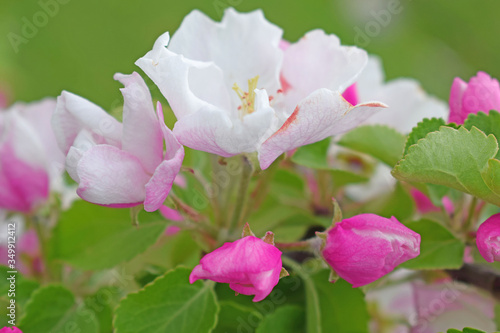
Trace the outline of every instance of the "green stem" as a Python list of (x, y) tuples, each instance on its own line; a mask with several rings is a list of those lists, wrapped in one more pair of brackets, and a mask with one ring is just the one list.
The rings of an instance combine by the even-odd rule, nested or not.
[(305, 240), (305, 241), (292, 242), (288, 243), (276, 243), (275, 246), (281, 250), (292, 251), (311, 251), (311, 244), (309, 241)]
[(467, 219), (464, 225), (465, 231), (469, 231), (473, 226), (474, 222), (473, 216), (476, 214), (474, 214), (476, 206), (478, 202), (478, 201), (477, 197), (473, 197), (473, 198), (469, 207), (469, 209)]
[(248, 195), (248, 190), (250, 183), (251, 178), (254, 170), (253, 166), (246, 156), (242, 155), (242, 167), (239, 186), (236, 201), (235, 206), (232, 217), (230, 221), (229, 230), (231, 231), (236, 228), (241, 227), (246, 214), (246, 210)]
[(306, 302), (308, 303), (306, 316), (307, 328), (307, 332), (315, 332), (320, 333), (322, 332), (321, 323), (321, 313), (319, 297), (318, 292), (313, 281), (300, 264), (288, 257), (282, 255), (282, 262), (286, 265), (290, 267), (304, 282), (306, 290)]
[(43, 227), (42, 223), (39, 219), (34, 216), (27, 216), (28, 221), (34, 226), (39, 241), (42, 259), (45, 266), (43, 277), (49, 281), (59, 281), (61, 277), (57, 273), (60, 269), (59, 265), (51, 260), (49, 251), (49, 245), (47, 236), (46, 231)]

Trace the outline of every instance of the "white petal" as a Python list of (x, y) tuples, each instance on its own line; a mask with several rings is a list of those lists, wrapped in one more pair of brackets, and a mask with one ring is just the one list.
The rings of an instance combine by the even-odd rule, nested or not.
[(163, 137), (160, 125), (160, 121), (157, 117), (149, 90), (144, 81), (138, 73), (135, 72), (130, 75), (124, 75), (119, 73), (115, 74), (114, 78), (122, 83), (126, 87), (121, 89), (124, 98), (123, 117), (123, 127), (122, 150), (126, 151), (134, 155), (140, 160), (147, 172), (153, 174), (156, 168), (163, 159)]
[(143, 168), (140, 162), (135, 156), (116, 147), (108, 145), (98, 145), (91, 148), (81, 157), (77, 167), (78, 176), (80, 180), (79, 186), (77, 192), (80, 197), (87, 201), (98, 204), (105, 205), (134, 205), (144, 201), (145, 197), (145, 186), (150, 177)]
[(277, 129), (278, 120), (273, 109), (269, 105), (268, 98), (264, 91), (256, 91), (256, 101), (255, 105), (256, 109), (253, 113), (244, 116), (242, 120), (238, 119), (231, 119), (221, 111), (212, 109), (201, 110), (195, 114), (183, 118), (176, 123), (173, 131), (180, 143), (191, 148), (208, 152), (222, 156), (229, 157), (244, 152), (255, 152), (260, 146), (262, 142), (275, 131), (270, 128)]
[(184, 19), (181, 25), (172, 38), (169, 48), (173, 53), (181, 54), (190, 59), (207, 62), (212, 62), (223, 71), (226, 84), (230, 88), (235, 82), (241, 87), (246, 87), (247, 80), (259, 75), (259, 88), (263, 88), (273, 93), (279, 89), (279, 72), (282, 60), (282, 52), (279, 47), (282, 35), (282, 30), (266, 20), (262, 12), (258, 10), (248, 13), (239, 13), (230, 7), (225, 12), (221, 22), (219, 23), (213, 21), (199, 11), (193, 11)]
[(68, 152), (75, 138), (82, 129), (86, 129), (103, 138), (106, 143), (119, 147), (121, 146), (122, 126), (117, 120), (108, 114), (101, 108), (89, 101), (83, 98), (69, 92), (63, 91), (61, 95), (57, 98), (57, 106), (52, 119), (52, 126), (60, 148), (64, 153)]
[(402, 133), (406, 134), (424, 118), (431, 118), (435, 117), (439, 118), (448, 119), (448, 106), (444, 102), (426, 94), (417, 81), (410, 79), (404, 79), (403, 78), (393, 80), (384, 85), (377, 93), (375, 97), (378, 100), (384, 101), (389, 107), (383, 112), (378, 113), (366, 121), (367, 124), (381, 124), (390, 126)]
[(282, 71), (282, 78), (290, 87), (285, 87), (287, 99), (287, 105), (293, 109), (297, 104), (301, 100), (317, 89), (324, 88), (334, 91), (343, 91), (354, 82), (363, 69), (367, 62), (367, 55), (365, 51), (356, 47), (341, 46), (338, 37), (334, 35), (326, 35), (322, 30), (315, 30), (308, 33), (297, 42), (291, 45), (286, 49), (284, 59)]

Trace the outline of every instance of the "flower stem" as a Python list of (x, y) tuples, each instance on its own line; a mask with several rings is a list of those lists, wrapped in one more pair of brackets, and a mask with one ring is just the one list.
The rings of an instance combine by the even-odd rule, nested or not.
[(247, 157), (243, 155), (242, 158), (242, 167), (239, 186), (236, 201), (235, 206), (232, 217), (230, 221), (229, 230), (231, 231), (235, 228), (241, 227), (246, 214), (246, 209), (248, 198), (248, 190), (250, 183), (251, 178), (253, 174), (254, 170), (253, 166)]
[(311, 251), (311, 245), (309, 241), (305, 240), (304, 241), (300, 241), (287, 243), (276, 243), (275, 246), (281, 250), (292, 251)]
[(473, 218), (475, 214), (475, 209), (478, 202), (478, 201), (477, 197), (474, 196), (470, 204), (468, 214), (467, 219), (464, 225), (465, 231), (469, 231), (473, 226), (475, 221), (474, 220)]

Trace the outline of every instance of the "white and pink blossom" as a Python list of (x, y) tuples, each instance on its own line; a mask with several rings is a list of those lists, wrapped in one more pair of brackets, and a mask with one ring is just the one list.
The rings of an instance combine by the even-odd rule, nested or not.
[(121, 89), (124, 98), (123, 125), (98, 106), (83, 98), (65, 91), (59, 96), (56, 110), (53, 120), (53, 127), (61, 149), (66, 155), (66, 168), (71, 177), (79, 184), (77, 192), (80, 197), (89, 202), (112, 207), (131, 207), (143, 203), (145, 211), (154, 211), (161, 207), (171, 188), (175, 178), (180, 169), (185, 151), (164, 123), (162, 109), (159, 103), (155, 112), (151, 96), (147, 87), (140, 75), (134, 72), (130, 75), (116, 74), (114, 78), (124, 84), (125, 88)]
[(215, 22), (200, 12), (194, 11), (187, 16), (170, 40), (168, 32), (159, 37), (152, 50), (136, 62), (156, 84), (167, 99), (177, 119), (173, 132), (182, 144), (192, 148), (227, 157), (243, 153), (257, 152), (261, 168), (265, 169), (281, 154), (292, 149), (350, 130), (385, 106), (378, 102), (369, 102), (353, 106), (343, 98), (341, 93), (353, 83), (366, 64), (368, 54), (359, 48), (342, 46), (336, 35), (328, 35), (319, 30), (311, 31), (297, 42), (289, 45), (282, 42), (282, 30), (265, 19), (261, 11), (238, 13), (232, 9), (227, 9), (220, 23)]

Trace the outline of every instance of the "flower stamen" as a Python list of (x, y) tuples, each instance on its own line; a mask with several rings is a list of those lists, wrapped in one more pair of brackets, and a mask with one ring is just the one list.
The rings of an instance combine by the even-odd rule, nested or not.
[(235, 82), (232, 88), (236, 93), (241, 101), (241, 105), (237, 107), (240, 114), (240, 118), (243, 118), (245, 115), (253, 113), (255, 110), (255, 89), (257, 89), (257, 85), (259, 77), (258, 75), (253, 78), (248, 80), (248, 92), (243, 91)]

